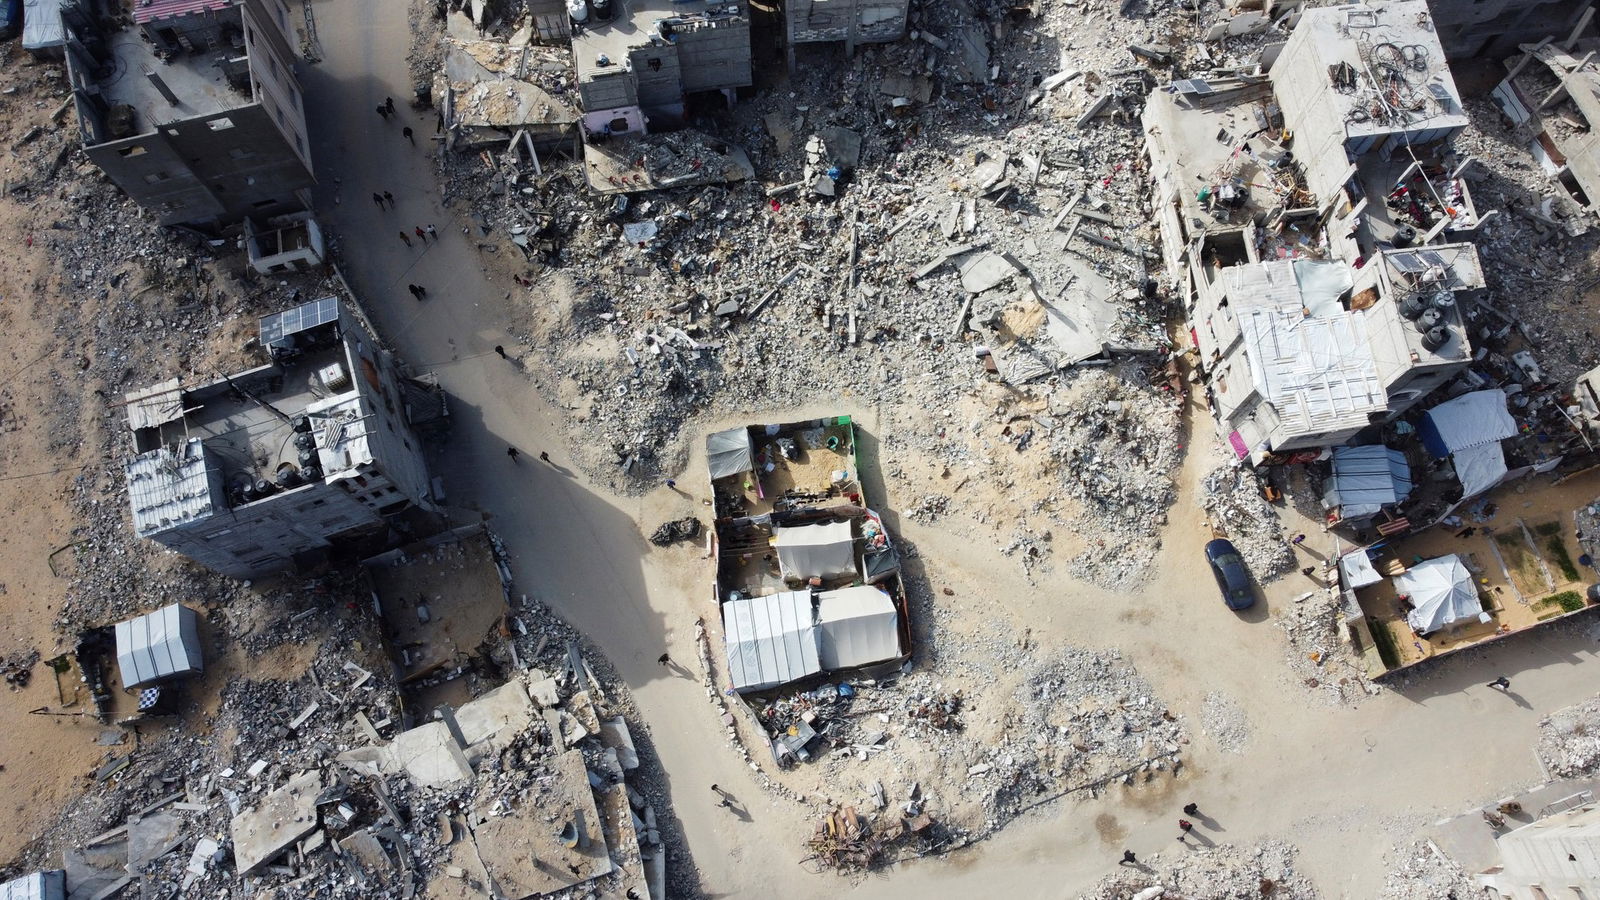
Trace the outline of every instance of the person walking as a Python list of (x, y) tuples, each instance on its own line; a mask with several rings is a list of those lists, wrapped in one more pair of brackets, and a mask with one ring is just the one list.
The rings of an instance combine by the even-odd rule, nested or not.
[(1179, 826), (1183, 835), (1186, 835), (1191, 832), (1194, 826), (1189, 820), (1180, 818), (1178, 821)]
[(660, 666), (667, 666), (670, 662), (670, 658), (669, 654), (664, 652), (659, 656), (657, 661)]
[(1135, 852), (1130, 850), (1125, 849), (1119, 865), (1137, 865), (1137, 858)]
[(427, 237), (432, 240), (437, 241), (438, 239), (437, 230), (433, 224), (429, 224), (426, 228)]
[(383, 196), (377, 192), (373, 192), (372, 197), (375, 204), (379, 206), (380, 210), (384, 210), (385, 208)]
[(380, 105), (376, 107), (376, 111), (386, 122), (390, 113), (384, 105)]
[(503, 359), (509, 360), (507, 353), (502, 345), (495, 345), (494, 352)]
[(1501, 674), (1487, 685), (1492, 688), (1497, 688), (1503, 691), (1508, 691), (1510, 686), (1509, 678)]
[(1199, 816), (1198, 805), (1192, 802), (1183, 806), (1182, 810), (1186, 815), (1195, 816)]
[(676, 483), (674, 479), (669, 478), (665, 480), (665, 485), (670, 489), (676, 489)]
[(413, 135), (413, 129), (409, 126), (405, 126), (402, 132), (404, 136), (412, 146), (415, 146)]
[(395, 202), (392, 194), (388, 191), (383, 191), (382, 195), (384, 199), (389, 205), (392, 210), (394, 208)]
[(541, 451), (540, 456), (540, 460), (548, 464), (552, 464), (549, 455), (547, 451)]
[(513, 462), (517, 462), (519, 460), (520, 452), (515, 446), (512, 446), (507, 448), (507, 454)]
[(399, 234), (400, 239), (409, 247), (413, 245), (410, 237), (405, 231), (400, 231)]
[(1301, 545), (1306, 539), (1306, 534), (1300, 533), (1293, 537), (1291, 544), (1295, 546)]
[(420, 241), (426, 244), (426, 234), (423, 228), (420, 226), (414, 226), (414, 233)]
[(392, 97), (386, 97), (384, 107), (388, 113), (392, 114), (396, 112), (395, 104)]

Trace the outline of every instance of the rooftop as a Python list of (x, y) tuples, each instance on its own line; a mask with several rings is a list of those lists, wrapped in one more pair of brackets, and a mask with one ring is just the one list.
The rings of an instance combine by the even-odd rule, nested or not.
[[(701, 28), (719, 21), (732, 21), (743, 16), (742, 4), (736, 0), (616, 0), (614, 17), (606, 22), (592, 17), (572, 36), (572, 50), (579, 81), (585, 82), (626, 69), (630, 49), (650, 44), (653, 40), (668, 43), (674, 38), (662, 35), (661, 26), (664, 22), (670, 30), (680, 32)], [(606, 66), (599, 63), (601, 56), (610, 61)]]
[[(1317, 49), (1320, 65), (1314, 73), (1295, 73), (1293, 77), (1326, 77), (1349, 100), (1343, 114), (1346, 138), (1423, 130), (1463, 128), (1468, 124), (1454, 80), (1451, 76), (1425, 2), (1417, 0), (1373, 6), (1352, 5), (1307, 9), (1294, 29), (1297, 38), (1303, 31), (1310, 45)], [(1274, 72), (1275, 79), (1287, 73)]]
[(162, 19), (177, 18), (200, 12), (225, 10), (233, 5), (232, 0), (137, 0), (133, 6), (133, 19), (136, 24), (142, 24)]
[[(241, 42), (233, 56), (219, 52), (185, 54), (163, 60), (137, 30), (121, 30), (108, 34), (109, 73), (96, 82), (107, 104), (130, 106), (135, 115), (125, 133), (118, 133), (112, 116), (107, 117), (112, 139), (151, 132), (164, 123), (212, 115), (252, 103), (247, 77), (239, 81), (242, 88), (235, 88), (226, 73), (226, 60), (232, 59), (236, 69), (247, 75), (246, 51)], [(162, 84), (177, 99), (171, 103), (162, 91)], [(151, 78), (151, 74), (160, 79), (160, 86)]]

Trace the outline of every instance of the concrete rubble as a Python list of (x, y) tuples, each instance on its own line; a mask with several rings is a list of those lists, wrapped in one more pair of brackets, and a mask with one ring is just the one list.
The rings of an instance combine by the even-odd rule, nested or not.
[(1429, 841), (1423, 840), (1401, 844), (1390, 854), (1389, 869), (1384, 886), (1377, 896), (1378, 900), (1458, 900), (1481, 895), (1484, 889), (1458, 865)]
[(1600, 769), (1600, 696), (1583, 703), (1564, 709), (1541, 720), (1536, 753), (1549, 778), (1568, 778), (1591, 774)]
[(1250, 897), (1270, 897), (1276, 900), (1315, 900), (1322, 895), (1294, 867), (1297, 850), (1291, 845), (1278, 841), (1268, 841), (1251, 847), (1241, 847), (1230, 844), (1193, 847), (1141, 859), (1138, 867), (1125, 866), (1101, 881), (1095, 889), (1078, 895), (1079, 900), (1233, 900)]

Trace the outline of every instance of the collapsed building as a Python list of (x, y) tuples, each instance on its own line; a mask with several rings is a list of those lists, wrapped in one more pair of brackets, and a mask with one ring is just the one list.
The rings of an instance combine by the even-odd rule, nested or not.
[(793, 70), (795, 46), (803, 43), (844, 42), (847, 53), (853, 54), (857, 44), (893, 42), (904, 36), (908, 26), (910, 0), (789, 0), (784, 9), (789, 67)]
[(123, 29), (118, 21), (97, 15), (91, 1), (79, 0), (61, 11), (67, 28), (66, 62), (85, 152), (130, 198), (155, 213), (160, 224), (214, 227), (308, 210), (314, 179), (299, 82), (295, 73), (288, 8), (279, 0), (155, 0), (132, 7), (133, 29)]
[(340, 552), (364, 556), (385, 548), (392, 537), (426, 530), (437, 508), (416, 428), (441, 422), (447, 412), (437, 387), (406, 376), (391, 353), (379, 347), (348, 306), (331, 297), (260, 319), (260, 347), (269, 359), (257, 367), (193, 386), (176, 379), (129, 393), (125, 403), (136, 454), (124, 464), (135, 532), (226, 576), (246, 578), (316, 563)]
[[(1600, 137), (1594, 133), (1594, 123), (1600, 123), (1600, 70), (1592, 60), (1600, 42), (1592, 38), (1579, 40), (1575, 37), (1558, 46), (1548, 39), (1521, 47), (1523, 53), (1509, 61), (1510, 71), (1491, 93), (1493, 101), (1523, 141), (1538, 168), (1548, 176), (1556, 190), (1545, 200), (1539, 215), (1553, 224), (1556, 202), (1593, 215), (1600, 210), (1595, 198), (1600, 197)], [(1568, 223), (1567, 228), (1577, 234), (1587, 227)]]
[[(844, 416), (779, 425), (740, 427), (708, 436), (708, 453), (716, 516), (714, 530), (715, 588), (725, 640), (729, 686), (741, 695), (817, 682), (837, 673), (899, 668), (911, 655), (910, 622), (898, 555), (880, 515), (871, 508), (859, 472), (857, 435), (850, 417)], [(818, 735), (805, 731), (773, 737), (776, 758), (810, 758), (806, 746)]]
[(1443, 50), (1452, 59), (1492, 58), (1509, 54), (1521, 43), (1535, 41), (1551, 33), (1565, 33), (1575, 27), (1583, 28), (1591, 20), (1590, 4), (1571, 0), (1474, 0), (1470, 3), (1454, 2), (1437, 2), (1431, 8)]
[(1212, 81), (1182, 80), (1149, 97), (1144, 122), (1156, 193), (1157, 217), (1169, 273), (1184, 302), (1218, 428), (1239, 456), (1260, 463), (1271, 454), (1342, 444), (1399, 415), (1468, 366), (1473, 354), (1466, 305), (1485, 288), (1475, 246), (1438, 242), (1445, 233), (1471, 232), (1480, 222), (1450, 143), (1468, 121), (1421, 1), (1373, 7), (1359, 4), (1307, 10), (1279, 52), (1264, 55), (1268, 71)]

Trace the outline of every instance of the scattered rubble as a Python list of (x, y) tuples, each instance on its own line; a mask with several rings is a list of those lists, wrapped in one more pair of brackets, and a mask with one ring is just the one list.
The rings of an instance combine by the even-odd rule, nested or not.
[(1429, 841), (1421, 840), (1396, 847), (1390, 856), (1390, 869), (1383, 888), (1378, 895), (1378, 900), (1461, 900), (1482, 895), (1483, 889), (1452, 860)]
[(1079, 896), (1079, 900), (1236, 900), (1259, 897), (1277, 900), (1316, 900), (1320, 895), (1307, 879), (1293, 868), (1297, 849), (1280, 841), (1269, 841), (1253, 847), (1240, 847), (1229, 844), (1180, 850), (1173, 854), (1141, 858), (1138, 866), (1122, 866), (1092, 890)]
[(1536, 752), (1541, 763), (1551, 778), (1567, 778), (1588, 775), (1600, 769), (1600, 696), (1586, 702), (1563, 709), (1541, 720)]
[(1252, 737), (1252, 726), (1242, 706), (1232, 697), (1217, 691), (1211, 691), (1204, 697), (1201, 713), (1201, 724), (1203, 729), (1216, 743), (1221, 750), (1232, 753), (1242, 753)]
[(1275, 509), (1265, 498), (1260, 481), (1252, 471), (1241, 466), (1224, 464), (1208, 473), (1201, 481), (1202, 502), (1214, 529), (1231, 541), (1244, 559), (1252, 576), (1261, 583), (1267, 583), (1293, 568), (1295, 559)]

